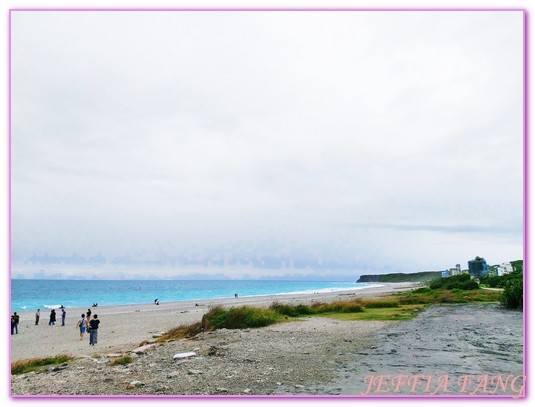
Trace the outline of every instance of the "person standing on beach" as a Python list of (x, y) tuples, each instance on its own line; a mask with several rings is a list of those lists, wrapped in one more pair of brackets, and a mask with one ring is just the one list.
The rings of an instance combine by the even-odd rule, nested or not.
[(37, 309), (35, 316), (35, 325), (38, 325), (39, 324), (40, 314), (40, 309)]
[(14, 333), (18, 334), (18, 329), (19, 317), (16, 312), (11, 316), (11, 335), (15, 334)]
[(94, 346), (97, 342), (98, 338), (98, 330), (100, 322), (98, 319), (98, 317), (96, 313), (93, 318), (90, 322), (90, 328), (89, 333), (90, 339), (89, 344)]
[(81, 314), (81, 319), (78, 321), (77, 326), (79, 328), (80, 334), (80, 340), (84, 339), (83, 338), (84, 333), (86, 332), (86, 328), (87, 322), (85, 316), (85, 314)]
[(56, 319), (56, 313), (54, 309), (52, 309), (50, 314), (49, 321), (49, 326), (54, 325), (55, 325)]
[(66, 326), (65, 325), (66, 312), (64, 308), (62, 308), (62, 326)]
[(15, 311), (13, 316), (14, 324), (14, 329), (16, 334), (18, 334), (18, 326), (20, 318), (18, 314)]
[(86, 313), (87, 319), (89, 320), (91, 315), (91, 311), (88, 307), (88, 309)]

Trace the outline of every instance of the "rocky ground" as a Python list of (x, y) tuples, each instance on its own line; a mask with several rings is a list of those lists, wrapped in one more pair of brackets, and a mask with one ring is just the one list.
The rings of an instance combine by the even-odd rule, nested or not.
[[(13, 377), (12, 388), (14, 394), (93, 395), (97, 394), (116, 395), (174, 395), (253, 394), (258, 395), (277, 394), (282, 389), (291, 389), (295, 393), (307, 393), (308, 386), (333, 380), (338, 370), (359, 351), (372, 345), (371, 339), (375, 331), (384, 328), (387, 322), (341, 322), (325, 318), (307, 318), (300, 321), (289, 322), (259, 329), (233, 330), (224, 329), (200, 334), (194, 338), (150, 346), (135, 356), (132, 363), (122, 366), (109, 367), (108, 363), (120, 354), (98, 354), (98, 346), (93, 357), (82, 357), (74, 362), (38, 373), (31, 373)], [(175, 354), (195, 351), (196, 355), (180, 359), (172, 359)]]
[[(518, 376), (522, 374), (522, 313), (503, 310), (495, 305), (432, 306), (414, 320), (402, 322), (340, 321), (317, 317), (284, 323), (260, 329), (234, 330), (222, 330), (200, 334), (196, 338), (149, 346), (136, 352), (132, 363), (121, 366), (108, 366), (109, 362), (121, 354), (100, 353), (98, 345), (91, 356), (83, 356), (68, 364), (48, 369), (43, 372), (12, 376), (12, 395), (290, 395), (359, 395), (367, 391), (367, 376), (375, 380), (368, 392), (374, 394), (387, 394), (386, 389), (393, 394), (412, 394), (410, 386), (402, 386), (396, 392), (390, 381), (380, 387), (374, 375), (421, 374), (433, 375), (435, 383), (427, 389), (418, 384), (418, 391), (423, 394), (431, 393), (440, 384), (439, 376), (451, 375), (447, 395), (460, 389), (452, 384), (459, 374), (477, 375), (486, 373)], [(195, 352), (193, 356), (174, 358), (178, 353)], [(505, 394), (514, 394), (509, 380)]]

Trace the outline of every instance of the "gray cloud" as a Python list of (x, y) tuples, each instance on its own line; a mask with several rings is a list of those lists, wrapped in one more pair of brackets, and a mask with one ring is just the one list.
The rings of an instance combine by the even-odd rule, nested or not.
[[(522, 13), (518, 12), (218, 12), (12, 12), (12, 252), (14, 262), (23, 262), (33, 255), (70, 256), (74, 253), (88, 258), (100, 254), (110, 259), (141, 253), (152, 259), (162, 250), (167, 256), (232, 257), (245, 250), (249, 256), (288, 258), (320, 268), (328, 264), (348, 267), (348, 275), (359, 269), (401, 270), (438, 269), (481, 255), (496, 263), (522, 257), (523, 210)], [(231, 264), (224, 272), (234, 274)]]

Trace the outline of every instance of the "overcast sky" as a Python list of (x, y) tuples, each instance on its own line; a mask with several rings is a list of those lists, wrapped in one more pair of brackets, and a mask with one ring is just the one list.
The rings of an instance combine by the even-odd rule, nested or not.
[(482, 255), (491, 264), (523, 258), (523, 14), (519, 12), (39, 12), (18, 11), (11, 14), (11, 83), (12, 259), (14, 276), (30, 275), (37, 270), (69, 276), (74, 267), (63, 267), (61, 257), (95, 262), (90, 273), (99, 278), (128, 275), (135, 268), (153, 276), (180, 277), (192, 272), (251, 278), (302, 275), (352, 279), (358, 274), (442, 270)]

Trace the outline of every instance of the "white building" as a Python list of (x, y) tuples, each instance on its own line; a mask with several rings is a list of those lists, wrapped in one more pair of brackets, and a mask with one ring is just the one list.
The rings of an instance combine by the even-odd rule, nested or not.
[(500, 276), (504, 276), (502, 275), (507, 274), (513, 271), (513, 265), (512, 267), (511, 263), (503, 263), (501, 264), (496, 266), (497, 275)]

